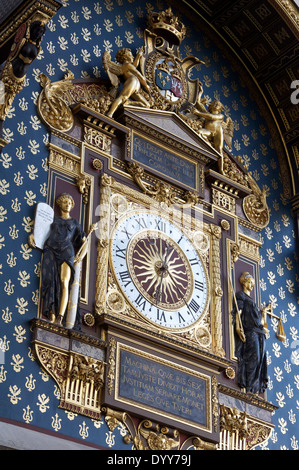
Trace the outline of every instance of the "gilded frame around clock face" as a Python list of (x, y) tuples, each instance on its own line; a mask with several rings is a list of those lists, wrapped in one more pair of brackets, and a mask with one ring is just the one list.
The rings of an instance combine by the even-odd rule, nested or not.
[(142, 318), (159, 328), (171, 331), (185, 331), (195, 326), (202, 318), (209, 305), (209, 284), (208, 275), (204, 262), (194, 244), (177, 224), (156, 211), (141, 208), (128, 211), (118, 219), (112, 230), (110, 238), (109, 258), (111, 270), (120, 290), (126, 299)]

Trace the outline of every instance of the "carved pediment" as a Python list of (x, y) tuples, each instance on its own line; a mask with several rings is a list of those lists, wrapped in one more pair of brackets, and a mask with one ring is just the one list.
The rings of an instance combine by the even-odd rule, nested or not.
[(207, 157), (206, 162), (217, 162), (222, 156), (213, 148), (211, 144), (197, 133), (177, 114), (173, 112), (140, 108), (125, 105), (124, 110), (123, 119), (128, 126), (150, 136), (156, 140), (163, 141), (177, 149), (181, 146), (181, 150), (188, 147), (194, 151), (194, 155), (198, 154)]

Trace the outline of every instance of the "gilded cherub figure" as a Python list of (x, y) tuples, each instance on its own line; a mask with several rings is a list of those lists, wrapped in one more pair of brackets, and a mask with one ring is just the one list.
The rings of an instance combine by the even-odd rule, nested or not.
[(123, 87), (118, 96), (113, 102), (107, 114), (111, 118), (120, 105), (126, 104), (131, 97), (134, 101), (133, 104), (144, 107), (150, 107), (149, 103), (141, 93), (141, 85), (147, 93), (150, 93), (150, 89), (144, 76), (137, 70), (143, 53), (139, 51), (134, 59), (133, 55), (130, 49), (126, 48), (121, 48), (116, 55), (116, 60), (120, 63), (118, 64), (112, 61), (110, 54), (107, 50), (103, 55), (103, 64), (114, 88), (115, 96), (121, 83), (119, 77), (122, 77), (123, 83)]
[[(203, 90), (202, 84), (200, 82), (198, 97), (195, 106), (192, 110), (192, 114), (204, 119), (204, 126), (197, 131), (204, 137), (212, 141), (214, 148), (223, 156), (223, 149), (224, 141), (231, 149), (234, 126), (232, 119), (229, 116), (224, 122), (225, 117), (222, 113), (223, 105), (219, 100), (212, 101), (209, 105), (207, 110), (205, 106), (206, 102), (206, 98), (202, 98)], [(223, 172), (223, 159), (221, 159), (220, 171)]]

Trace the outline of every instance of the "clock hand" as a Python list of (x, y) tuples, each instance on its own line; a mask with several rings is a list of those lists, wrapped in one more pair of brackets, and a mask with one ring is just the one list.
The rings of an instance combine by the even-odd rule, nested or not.
[(159, 254), (159, 256), (162, 262), (162, 265), (160, 269), (162, 270), (161, 274), (161, 278), (158, 290), (157, 291), (158, 294), (156, 303), (158, 306), (158, 304), (160, 301), (162, 293), (161, 289), (164, 275), (166, 271), (168, 272), (167, 264), (166, 263), (167, 259), (172, 252), (173, 252), (174, 248), (171, 249), (173, 250), (169, 252), (169, 248), (171, 248), (167, 243), (166, 241), (166, 252), (164, 260), (164, 262), (161, 258)]
[(171, 248), (165, 241), (167, 247), (165, 256), (164, 261), (162, 258), (157, 248), (154, 240), (150, 240), (149, 236), (146, 237), (148, 237), (148, 241), (149, 243), (152, 247), (156, 253), (159, 257), (162, 263), (161, 269), (162, 268), (167, 268), (166, 261), (169, 256), (174, 250), (174, 248), (172, 248), (172, 251), (168, 252), (169, 248)]
[(149, 235), (147, 235), (147, 236), (149, 243), (152, 247), (156, 253), (159, 257), (163, 264), (163, 261), (160, 254), (157, 249), (157, 248), (155, 244), (155, 240), (150, 240)]
[(186, 300), (185, 299), (184, 295), (178, 286), (175, 280), (169, 270), (168, 269), (168, 273), (173, 282), (177, 288), (179, 292), (181, 295), (181, 299), (183, 300), (187, 307), (189, 312), (190, 312), (193, 318), (195, 319), (194, 315), (193, 315), (192, 311), (189, 310), (189, 306)]
[(156, 304), (157, 306), (160, 301), (162, 292), (161, 293), (161, 288), (163, 280), (164, 272), (162, 272), (161, 276), (161, 280), (158, 288), (155, 294), (156, 298)]
[(165, 260), (164, 258), (163, 266), (164, 268), (167, 267), (166, 263), (167, 259), (169, 256), (174, 250), (173, 246), (172, 249), (172, 251), (168, 252), (169, 248), (170, 248), (172, 247), (168, 245), (167, 242), (167, 240), (165, 243), (167, 248), (166, 251)]

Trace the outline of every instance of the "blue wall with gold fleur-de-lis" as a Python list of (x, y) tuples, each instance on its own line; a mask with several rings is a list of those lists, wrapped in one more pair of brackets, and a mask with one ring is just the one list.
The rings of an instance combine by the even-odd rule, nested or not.
[[(0, 419), (44, 429), (55, 435), (63, 435), (82, 442), (114, 449), (131, 448), (122, 440), (127, 431), (120, 425), (112, 432), (103, 420), (97, 421), (59, 409), (59, 391), (56, 384), (39, 366), (32, 354), (30, 320), (37, 315), (39, 283), (40, 254), (28, 246), (28, 234), (31, 232), (36, 202), (46, 200), (47, 184), (47, 144), (49, 137), (46, 126), (39, 119), (36, 104), (41, 88), (38, 76), (42, 72), (53, 81), (60, 80), (67, 70), (71, 70), (76, 78), (106, 77), (102, 64), (102, 54), (110, 50), (113, 61), (118, 48), (129, 47), (134, 53), (143, 43), (143, 33), (148, 13), (165, 9), (168, 5), (163, 1), (117, 0), (64, 0), (62, 7), (49, 23), (42, 42), (42, 50), (29, 69), (23, 90), (15, 99), (4, 124), (3, 136), (8, 143), (0, 156), (0, 412)], [(279, 407), (274, 416), (275, 430), (263, 449), (298, 449), (299, 370), (298, 277), (294, 227), (290, 205), (283, 195), (278, 160), (269, 131), (257, 106), (230, 65), (210, 39), (202, 33), (186, 18), (182, 18), (189, 31), (180, 48), (182, 56), (193, 55), (205, 61), (205, 65), (192, 68), (192, 78), (198, 77), (203, 84), (205, 96), (210, 100), (219, 98), (224, 105), (224, 113), (235, 122), (232, 154), (240, 155), (260, 187), (266, 186), (267, 200), (271, 213), (270, 223), (261, 233), (260, 286), (262, 303), (272, 302), (276, 314), (281, 316), (287, 339), (283, 344), (275, 336), (277, 320), (273, 318), (268, 325), (270, 331), (267, 343), (267, 354), (269, 381), (267, 399)]]

